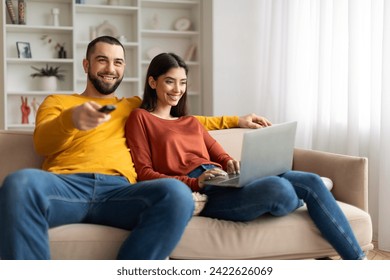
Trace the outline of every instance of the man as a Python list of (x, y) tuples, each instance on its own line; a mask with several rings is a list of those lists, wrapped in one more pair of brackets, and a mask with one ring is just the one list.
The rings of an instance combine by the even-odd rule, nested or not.
[[(85, 91), (81, 94), (48, 96), (41, 105), (37, 113), (34, 142), (37, 152), (45, 157), (42, 170), (34, 169), (23, 169), (6, 176), (0, 191), (0, 259), (50, 259), (48, 228), (73, 223), (86, 223), (101, 224), (131, 230), (131, 234), (124, 242), (118, 253), (118, 259), (166, 259), (179, 241), (192, 214), (194, 206), (190, 189), (178, 180), (164, 179), (137, 183), (132, 160), (125, 141), (124, 128), (126, 120), (131, 111), (139, 106), (141, 101), (138, 97), (126, 98), (115, 97), (115, 91), (122, 81), (125, 67), (125, 50), (117, 39), (107, 36), (103, 36), (93, 40), (88, 46), (83, 66), (88, 78)], [(200, 121), (209, 129), (226, 128), (235, 126), (256, 127), (268, 125), (268, 121), (253, 114), (243, 117), (199, 117)], [(114, 104), (117, 108), (111, 114), (98, 111), (102, 106)]]

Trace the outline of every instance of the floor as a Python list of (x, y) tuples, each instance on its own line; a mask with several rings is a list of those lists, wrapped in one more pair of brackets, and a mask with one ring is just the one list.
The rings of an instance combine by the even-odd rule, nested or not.
[[(374, 247), (374, 249), (370, 251), (369, 252), (367, 256), (368, 259), (371, 260), (390, 260), (390, 252), (382, 251), (378, 249), (377, 248), (377, 241), (373, 241)], [(340, 259), (338, 255), (337, 257), (332, 257), (332, 259)]]

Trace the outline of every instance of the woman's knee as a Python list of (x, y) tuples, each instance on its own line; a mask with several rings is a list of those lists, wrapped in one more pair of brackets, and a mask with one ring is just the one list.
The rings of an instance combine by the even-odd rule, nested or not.
[(270, 201), (271, 208), (270, 212), (274, 215), (281, 216), (286, 215), (290, 213), (302, 205), (302, 203), (298, 197), (293, 187), (289, 181), (285, 179), (281, 178), (277, 176), (272, 176), (262, 179), (261, 186), (259, 189), (260, 193), (258, 195), (265, 197)]
[(303, 188), (307, 188), (311, 190), (313, 192), (322, 192), (326, 190), (327, 190), (321, 178), (318, 174), (308, 172), (296, 171), (292, 171), (287, 173), (282, 177), (290, 181), (294, 186)]
[(279, 200), (277, 199), (287, 200), (294, 199), (296, 196), (294, 189), (290, 183), (286, 180), (277, 176), (270, 176), (260, 180), (258, 183), (262, 184), (260, 189), (259, 187), (260, 195), (266, 195), (273, 199)]

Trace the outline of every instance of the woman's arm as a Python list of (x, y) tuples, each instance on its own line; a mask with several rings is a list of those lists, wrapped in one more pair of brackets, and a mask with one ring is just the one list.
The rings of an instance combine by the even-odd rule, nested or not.
[(233, 159), (223, 148), (208, 132), (208, 131), (204, 130), (203, 135), (204, 141), (208, 150), (208, 152), (210, 156), (211, 161), (218, 163), (222, 166), (225, 171), (227, 170), (227, 164), (229, 160), (233, 160)]

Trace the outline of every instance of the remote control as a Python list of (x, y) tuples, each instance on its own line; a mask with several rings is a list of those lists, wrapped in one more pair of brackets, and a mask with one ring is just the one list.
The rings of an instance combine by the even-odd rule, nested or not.
[(105, 113), (106, 113), (106, 114), (111, 112), (115, 110), (117, 108), (113, 105), (106, 105), (97, 110), (100, 112)]

